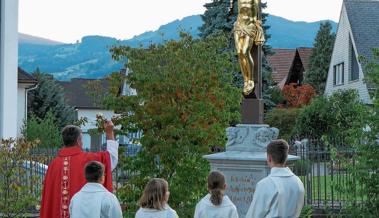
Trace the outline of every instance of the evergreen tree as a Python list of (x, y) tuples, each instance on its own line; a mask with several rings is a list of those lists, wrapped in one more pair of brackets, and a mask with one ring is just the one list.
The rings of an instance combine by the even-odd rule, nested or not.
[(28, 93), (28, 116), (29, 118), (33, 116), (37, 117), (43, 120), (50, 110), (57, 123), (60, 128), (64, 126), (73, 122), (75, 118), (75, 113), (74, 108), (68, 105), (66, 100), (64, 96), (64, 92), (62, 87), (54, 81), (51, 75), (41, 73), (38, 68), (33, 75), (38, 81), (38, 87)]
[[(213, 0), (213, 1), (204, 5), (207, 9), (202, 17), (204, 24), (200, 28), (200, 35), (203, 39), (211, 35), (223, 32), (229, 35), (229, 45), (228, 50), (235, 50), (234, 41), (234, 36), (232, 31), (235, 22), (237, 18), (238, 12), (237, 0), (233, 0), (233, 7), (234, 8), (230, 9), (230, 0)], [(267, 25), (265, 25), (268, 15), (267, 13), (261, 13), (261, 18), (266, 41), (262, 48), (264, 54), (262, 62), (262, 82), (263, 98), (265, 101), (265, 110), (271, 109), (274, 105), (271, 99), (271, 93), (274, 86), (274, 83), (271, 76), (271, 69), (267, 62), (266, 57), (268, 55), (273, 55), (272, 48), (266, 43), (271, 36), (267, 32), (270, 27)], [(243, 84), (243, 80), (242, 76), (240, 72), (233, 72), (234, 79), (233, 80), (234, 85), (242, 89)], [(263, 10), (267, 7), (267, 3), (261, 3), (261, 9)], [(233, 59), (233, 62), (238, 66), (238, 60), (236, 55)]]
[(305, 82), (310, 84), (316, 89), (317, 93), (321, 95), (324, 93), (329, 67), (335, 39), (335, 33), (332, 32), (332, 27), (331, 23), (327, 21), (328, 22), (321, 23), (319, 30), (315, 39), (313, 52), (310, 58), (309, 70), (305, 76)]

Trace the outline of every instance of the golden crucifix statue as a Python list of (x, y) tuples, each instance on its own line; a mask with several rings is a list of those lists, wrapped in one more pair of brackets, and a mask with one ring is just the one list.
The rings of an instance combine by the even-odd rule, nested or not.
[[(253, 76), (254, 72), (254, 61), (251, 54), (254, 45), (262, 45), (265, 40), (261, 22), (259, 19), (260, 7), (260, 0), (238, 0), (238, 14), (237, 19), (234, 25), (234, 34), (236, 50), (238, 54), (241, 71), (243, 75), (244, 81), (244, 85), (243, 92), (246, 96), (252, 93), (254, 89), (254, 80)], [(232, 9), (234, 0), (230, 0), (231, 8)]]

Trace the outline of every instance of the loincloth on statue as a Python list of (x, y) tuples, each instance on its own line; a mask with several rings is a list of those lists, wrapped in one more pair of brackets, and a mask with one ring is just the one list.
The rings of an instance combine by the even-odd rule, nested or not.
[(247, 24), (242, 24), (238, 22), (235, 23), (233, 31), (238, 34), (239, 37), (249, 36), (250, 38), (250, 42), (253, 43), (257, 45), (261, 45), (263, 44), (265, 40), (263, 30), (261, 26), (261, 24), (258, 20), (258, 22), (253, 23), (246, 25)]

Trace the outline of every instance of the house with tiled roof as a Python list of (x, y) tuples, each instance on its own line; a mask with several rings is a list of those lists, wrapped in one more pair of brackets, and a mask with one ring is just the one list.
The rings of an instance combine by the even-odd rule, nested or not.
[(301, 84), (308, 69), (309, 65), (309, 59), (312, 53), (312, 48), (306, 48), (300, 47), (302, 48), (290, 49), (285, 49), (281, 48), (273, 49), (274, 54), (267, 57), (268, 62), (272, 70), (272, 78), (279, 88), (283, 88), (285, 84), (294, 83)]
[(368, 59), (372, 59), (372, 48), (379, 48), (379, 0), (344, 0), (342, 7), (335, 41), (325, 89), (325, 94), (330, 95), (337, 90), (354, 89), (358, 91), (360, 98), (364, 103), (371, 104), (372, 102), (369, 93), (370, 85), (365, 82), (364, 68), (359, 61), (359, 57), (363, 56)]
[(18, 75), (17, 96), (17, 136), (21, 136), (22, 130), (25, 122), (27, 118), (27, 95), (29, 91), (34, 89), (37, 87), (37, 83), (38, 81), (30, 74), (25, 71), (19, 67), (18, 68)]
[[(86, 118), (88, 122), (83, 126), (81, 127), (83, 132), (83, 148), (88, 149), (97, 149), (106, 142), (105, 134), (98, 135), (89, 133), (91, 129), (96, 129), (96, 114), (102, 114), (108, 120), (117, 115), (113, 110), (108, 110), (103, 108), (98, 100), (101, 99), (98, 95), (106, 95), (110, 86), (109, 80), (107, 78), (99, 79), (91, 79), (75, 78), (68, 81), (57, 81), (63, 88), (67, 102), (71, 106), (75, 108), (76, 112), (76, 119)], [(132, 133), (127, 136), (118, 136), (118, 140), (120, 144), (128, 144), (131, 139), (140, 138), (141, 133)], [(128, 88), (128, 87), (125, 83), (119, 90), (120, 95), (129, 95), (134, 94), (134, 91)], [(97, 91), (95, 92), (89, 87), (96, 87)], [(124, 70), (122, 73), (126, 73)]]

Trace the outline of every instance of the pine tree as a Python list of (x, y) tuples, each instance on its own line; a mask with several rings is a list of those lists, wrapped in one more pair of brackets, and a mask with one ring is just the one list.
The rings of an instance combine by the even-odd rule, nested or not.
[(28, 116), (29, 118), (33, 116), (43, 119), (50, 110), (60, 128), (64, 126), (73, 122), (75, 118), (75, 113), (74, 108), (68, 105), (66, 100), (64, 96), (64, 92), (62, 87), (54, 81), (51, 75), (41, 73), (38, 68), (33, 75), (38, 81), (38, 87), (28, 93)]
[(332, 27), (331, 23), (327, 21), (328, 22), (321, 23), (319, 30), (315, 39), (313, 52), (310, 58), (310, 62), (309, 69), (305, 76), (305, 82), (311, 84), (316, 90), (319, 95), (321, 95), (324, 93), (329, 67), (335, 39), (335, 33), (332, 32)]
[[(236, 19), (237, 11), (237, 7), (233, 7), (233, 12), (231, 13), (229, 8), (230, 6), (230, 0), (213, 0), (213, 2), (207, 3), (203, 6), (208, 9), (205, 11), (204, 15), (201, 15), (204, 23), (200, 28), (200, 35), (203, 39), (211, 35), (217, 33), (217, 31), (222, 31), (226, 33), (231, 33), (233, 28), (234, 23)], [(234, 4), (236, 5), (236, 1)]]

